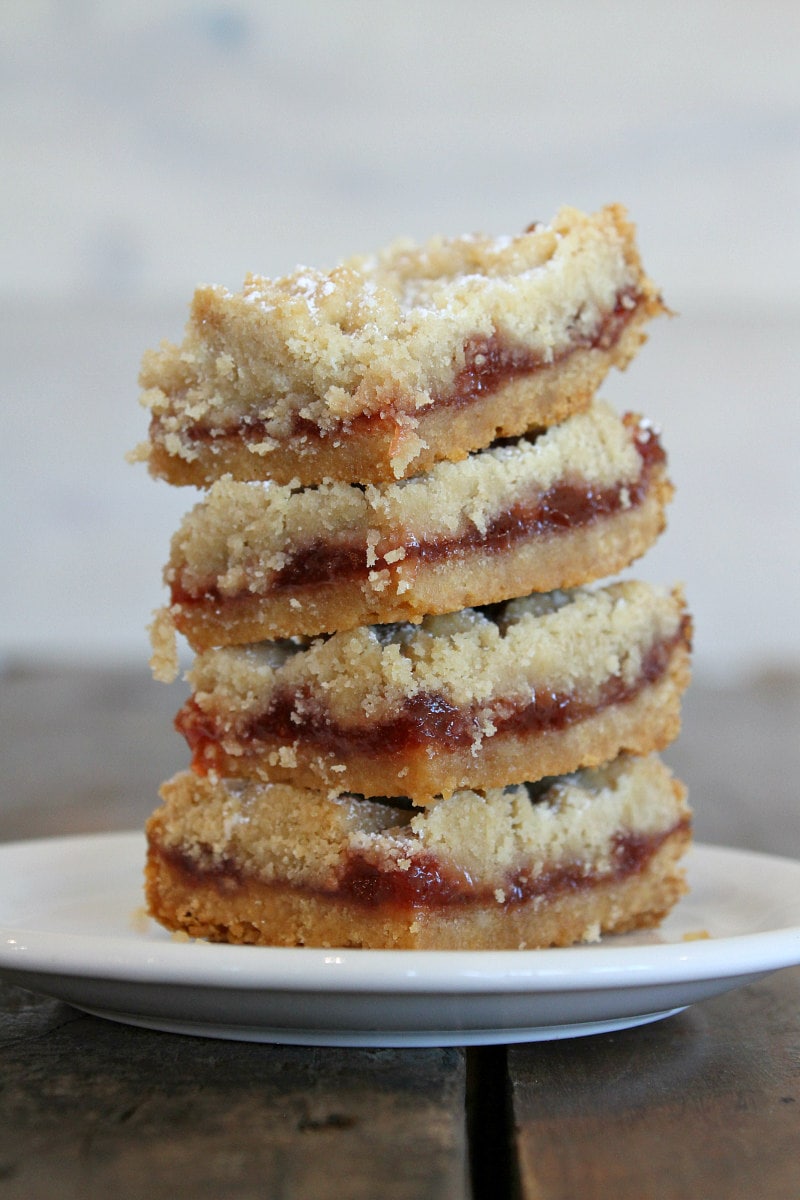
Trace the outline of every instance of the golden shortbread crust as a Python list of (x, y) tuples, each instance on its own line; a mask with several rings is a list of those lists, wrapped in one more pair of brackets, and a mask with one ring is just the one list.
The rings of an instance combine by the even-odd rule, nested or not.
[[(153, 669), (158, 678), (171, 679), (175, 671), (174, 629), (181, 631), (196, 650), (295, 635), (312, 635), (369, 624), (421, 620), (424, 615), (452, 612), (471, 605), (493, 603), (537, 591), (576, 586), (619, 571), (643, 554), (661, 533), (672, 492), (660, 447), (647, 423), (630, 415), (623, 419), (599, 401), (586, 413), (577, 415), (535, 439), (483, 451), (458, 464), (442, 463), (424, 476), (394, 484), (365, 487), (332, 482), (318, 489), (221, 481), (188, 513), (173, 540), (165, 576), (173, 601), (158, 614), (153, 631)], [(590, 498), (611, 497), (610, 506), (582, 519), (568, 515), (540, 523), (536, 514), (553, 506), (571, 506), (574, 487)], [(312, 578), (302, 578), (308, 561)], [(647, 467), (642, 454), (654, 456)]]
[(631, 580), (599, 589), (531, 596), (488, 611), (472, 610), (424, 620), (421, 626), (362, 628), (304, 645), (298, 641), (216, 650), (199, 656), (189, 676), (194, 692), (176, 720), (193, 749), (196, 770), (373, 795), (406, 794), (420, 804), (463, 787), (489, 787), (539, 778), (610, 760), (623, 750), (642, 754), (665, 746), (678, 734), (681, 696), (688, 684), (691, 627), (680, 588), (670, 591)]
[(303, 267), (278, 280), (249, 275), (240, 294), (218, 287), (201, 287), (195, 294), (183, 343), (148, 352), (142, 366), (143, 402), (151, 411), (150, 438), (134, 454), (171, 483), (206, 486), (227, 473), (236, 478), (318, 483), (327, 478), (364, 482), (397, 479), (429, 469), (437, 460), (456, 460), (497, 438), (548, 426), (587, 406), (611, 366), (625, 367), (644, 339), (643, 325), (665, 309), (656, 289), (642, 270), (633, 229), (622, 206), (610, 205), (591, 216), (564, 207), (551, 222), (514, 237), (467, 236), (435, 239), (421, 246), (402, 241), (372, 258), (353, 258), (328, 273)]
[[(431, 809), (406, 811), (348, 795), (335, 798), (281, 784), (209, 782), (184, 772), (162, 787), (163, 805), (148, 822), (147, 896), (150, 913), (167, 927), (209, 939), (277, 945), (360, 946), (375, 948), (523, 948), (595, 940), (603, 933), (656, 925), (686, 888), (678, 862), (690, 843), (690, 817), (684, 790), (654, 755), (644, 759), (621, 758), (601, 771), (585, 771), (554, 781), (538, 795), (523, 787), (459, 793)], [(367, 889), (353, 886), (349, 868), (357, 862)], [(430, 889), (404, 885), (418, 877), (433, 881)]]

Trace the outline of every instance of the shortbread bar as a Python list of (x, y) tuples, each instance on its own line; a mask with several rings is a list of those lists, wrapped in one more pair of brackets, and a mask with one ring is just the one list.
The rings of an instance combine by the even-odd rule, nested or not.
[(422, 624), (362, 628), (304, 645), (297, 640), (210, 651), (198, 658), (189, 676), (194, 692), (175, 720), (192, 749), (195, 771), (376, 795), (406, 794), (421, 806), (463, 787), (483, 788), (536, 779), (606, 762), (623, 750), (644, 753), (663, 748), (678, 734), (681, 695), (688, 683), (690, 626), (682, 595), (631, 580), (599, 589), (537, 595), (498, 606), (424, 620)]
[(166, 577), (172, 601), (154, 624), (154, 669), (161, 679), (174, 675), (174, 625), (197, 650), (270, 638), (331, 632), (364, 624), (406, 621), (539, 591), (575, 586), (616, 573), (645, 551), (661, 532), (672, 491), (659, 438), (648, 424), (631, 415), (621, 418), (599, 401), (588, 410), (531, 439), (524, 438), (475, 453), (461, 463), (440, 463), (426, 475), (392, 484), (360, 486), (336, 483), (298, 490), (275, 484), (220, 481), (188, 515), (173, 541)]
[(228, 473), (238, 480), (269, 479), (315, 485), (326, 478), (360, 482), (390, 480), (422, 472), (441, 460), (456, 460), (496, 439), (551, 425), (587, 405), (612, 365), (624, 369), (644, 339), (643, 325), (664, 308), (655, 287), (642, 271), (632, 228), (621, 206), (611, 205), (591, 217), (565, 207), (549, 225), (538, 224), (516, 237), (463, 236), (416, 245), (403, 241), (375, 257), (350, 259), (329, 273), (303, 268), (277, 281), (250, 275), (238, 295), (216, 286), (196, 291), (183, 343), (148, 353), (142, 367), (143, 402), (151, 411), (149, 441), (134, 454), (171, 483), (206, 485)]
[(402, 801), (339, 797), (282, 784), (207, 780), (185, 771), (162, 786), (163, 804), (148, 822), (147, 898), (151, 915), (165, 926), (198, 937), (237, 943), (377, 948), (516, 949), (598, 940), (600, 934), (656, 926), (686, 889), (679, 861), (691, 841), (690, 814), (682, 787), (655, 756), (640, 759), (623, 757), (609, 766), (531, 785), (477, 792), (466, 790), (421, 811)]

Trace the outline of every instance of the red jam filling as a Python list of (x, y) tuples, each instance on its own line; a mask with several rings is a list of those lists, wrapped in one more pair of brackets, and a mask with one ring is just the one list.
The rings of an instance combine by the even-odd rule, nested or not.
[[(601, 884), (618, 882), (642, 872), (667, 839), (689, 829), (689, 818), (684, 818), (671, 828), (655, 834), (620, 832), (612, 839), (610, 868), (602, 872), (591, 870), (579, 862), (548, 867), (534, 876), (520, 868), (499, 884), (477, 886), (466, 872), (446, 867), (431, 854), (415, 855), (408, 870), (386, 870), (360, 853), (346, 854), (334, 891), (292, 886), (291, 891), (320, 896), (328, 900), (340, 899), (366, 908), (401, 911), (420, 909), (444, 909), (450, 906), (474, 903), (496, 903), (496, 890), (500, 885), (504, 893), (504, 906), (508, 908), (536, 899), (551, 899), (561, 894), (586, 890)], [(167, 849), (153, 846), (150, 853), (158, 855), (187, 880), (199, 880), (226, 896), (248, 886), (248, 876), (231, 860), (216, 862), (195, 859), (177, 849)]]
[[(350, 854), (340, 878), (338, 894), (367, 907), (440, 908), (459, 903), (488, 901), (495, 894), (476, 887), (465, 872), (445, 871), (432, 855), (416, 855), (408, 871), (388, 871), (380, 869), (363, 855)], [(550, 867), (533, 876), (521, 868), (501, 884), (505, 897), (504, 904), (509, 907), (537, 898), (549, 899), (560, 894), (587, 889), (601, 882), (617, 881), (641, 872), (667, 838), (681, 826), (656, 834), (617, 833), (612, 840), (610, 870), (602, 872), (588, 870), (584, 864), (570, 863)]]

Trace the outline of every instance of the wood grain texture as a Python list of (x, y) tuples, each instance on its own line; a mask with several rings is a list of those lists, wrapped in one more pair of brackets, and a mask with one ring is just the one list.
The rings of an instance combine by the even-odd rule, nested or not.
[[(502, 1200), (511, 1194), (524, 1200), (799, 1200), (800, 1190), (800, 967), (702, 1004), (666, 1021), (616, 1034), (487, 1050), (346, 1050), (269, 1046), (188, 1038), (113, 1025), (15, 988), (0, 984), (0, 1199), (5, 1200), (131, 1200), (277, 1198), (416, 1200)], [(8, 671), (0, 677), (0, 750), (5, 786), (0, 797), (0, 840), (140, 827), (154, 805), (160, 781), (187, 762), (183, 744), (170, 728), (181, 690), (154, 685), (143, 670), (42, 669)], [(800, 857), (796, 792), (800, 679), (789, 676), (765, 676), (735, 689), (695, 683), (686, 700), (684, 734), (667, 756), (690, 787), (700, 839)]]
[[(0, 799), (0, 839), (139, 828), (156, 805), (159, 783), (188, 764), (188, 750), (171, 723), (185, 696), (185, 688), (154, 683), (144, 665), (140, 668), (44, 668), (8, 670), (0, 676), (0, 757), (5, 785)], [(762, 675), (735, 686), (718, 686), (698, 680), (690, 688), (684, 702), (683, 733), (664, 757), (688, 785), (695, 812), (697, 840), (800, 857), (800, 826), (794, 781), (800, 776), (800, 675)]]
[(800, 1193), (800, 968), (777, 973), (762, 982), (693, 1007), (675, 1017), (638, 1029), (583, 1039), (509, 1048), (508, 1061), (513, 1111), (517, 1127), (521, 1196), (526, 1200), (673, 1200), (797, 1200)]
[(166, 777), (189, 763), (185, 744), (171, 726), (187, 690), (179, 685), (168, 688), (153, 681), (145, 663), (140, 669), (73, 667), (7, 670), (0, 678), (0, 759), (3, 763), (4, 786), (0, 802), (0, 840), (64, 834), (140, 828), (157, 803), (157, 789)]
[(765, 672), (734, 685), (714, 685), (697, 678), (684, 697), (682, 733), (677, 743), (666, 751), (663, 757), (687, 784), (695, 816), (695, 834), (699, 841), (800, 858), (800, 815), (796, 782), (800, 775), (800, 675), (795, 672)]
[(457, 1049), (375, 1050), (284, 1047), (190, 1038), (124, 1027), (79, 1014), (67, 1006), (0, 984), (0, 1194), (4, 1200), (174, 1200), (178, 1196), (201, 1200), (276, 1198), (423, 1200), (461, 1200), (466, 1195), (465, 1054)]

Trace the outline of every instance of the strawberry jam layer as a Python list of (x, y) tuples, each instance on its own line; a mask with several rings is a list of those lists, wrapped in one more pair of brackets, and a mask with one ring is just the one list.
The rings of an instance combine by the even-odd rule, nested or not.
[[(337, 877), (330, 888), (296, 887), (278, 882), (275, 887), (321, 898), (327, 902), (340, 900), (369, 909), (398, 912), (425, 909), (444, 910), (449, 907), (483, 903), (499, 909), (498, 892), (504, 893), (503, 906), (509, 908), (531, 901), (552, 900), (563, 894), (585, 891), (600, 885), (616, 883), (644, 871), (659, 849), (672, 837), (688, 832), (690, 821), (686, 817), (668, 829), (654, 833), (619, 831), (611, 841), (608, 869), (597, 871), (580, 862), (555, 863), (534, 874), (523, 866), (502, 879), (493, 879), (490, 884), (476, 884), (466, 872), (457, 870), (428, 853), (413, 854), (408, 870), (393, 869), (373, 861), (362, 853), (345, 853)], [(257, 876), (250, 876), (232, 859), (217, 862), (191, 857), (178, 848), (172, 849), (151, 845), (150, 854), (161, 858), (185, 881), (214, 889), (227, 897), (260, 882)]]
[(184, 736), (192, 752), (194, 770), (201, 775), (213, 769), (223, 776), (230, 765), (221, 743), (233, 737), (239, 752), (236, 763), (259, 757), (267, 749), (299, 742), (315, 751), (340, 756), (406, 757), (423, 751), (442, 753), (470, 747), (489, 717), (496, 730), (494, 737), (534, 735), (563, 729), (615, 705), (624, 704), (666, 675), (674, 649), (681, 643), (688, 644), (691, 634), (690, 618), (685, 615), (675, 636), (655, 642), (642, 657), (641, 669), (635, 680), (628, 682), (617, 676), (608, 677), (592, 700), (576, 692), (537, 689), (529, 700), (499, 698), (492, 707), (458, 708), (441, 695), (425, 691), (409, 698), (392, 717), (346, 726), (337, 722), (309, 691), (278, 691), (263, 712), (252, 714), (233, 734), (212, 713), (203, 712), (192, 697), (175, 717), (176, 729)]
[[(511, 343), (497, 334), (471, 337), (464, 344), (464, 367), (457, 373), (451, 388), (433, 395), (431, 408), (463, 408), (514, 381), (558, 365), (580, 350), (611, 351), (637, 312), (644, 298), (628, 287), (618, 294), (613, 309), (602, 316), (594, 330), (587, 334), (573, 330), (568, 345), (547, 360), (525, 346)], [(297, 414), (292, 417), (291, 436), (319, 440), (362, 432), (366, 434), (384, 432), (390, 437), (396, 436), (398, 415), (407, 411), (416, 412), (415, 405), (398, 399), (384, 403), (379, 411), (361, 414), (343, 421), (333, 420), (322, 429), (318, 424)], [(235, 439), (247, 443), (260, 443), (270, 436), (268, 419), (245, 415), (237, 421), (226, 424), (189, 423), (182, 431), (182, 436), (190, 442), (207, 442), (223, 439)], [(158, 436), (159, 420), (154, 417), (152, 432)]]
[(613, 838), (610, 850), (611, 869), (602, 872), (587, 870), (585, 863), (554, 864), (534, 875), (524, 868), (520, 868), (490, 889), (475, 887), (468, 875), (445, 868), (433, 855), (414, 856), (408, 871), (382, 869), (362, 854), (350, 854), (340, 878), (338, 894), (368, 907), (428, 908), (475, 902), (495, 902), (498, 888), (504, 893), (504, 905), (510, 907), (535, 899), (552, 899), (563, 893), (588, 889), (601, 883), (616, 882), (641, 872), (667, 839), (679, 830), (673, 828), (656, 834), (619, 833)]
[[(652, 473), (666, 462), (666, 456), (656, 432), (628, 413), (624, 419), (641, 460), (640, 474), (634, 482), (622, 482), (601, 489), (588, 482), (560, 482), (547, 490), (518, 500), (489, 520), (483, 531), (472, 525), (459, 534), (409, 541), (400, 568), (405, 573), (414, 562), (430, 563), (478, 551), (503, 554), (529, 539), (554, 535), (582, 527), (640, 505), (648, 495)], [(267, 584), (235, 594), (223, 594), (213, 580), (201, 585), (186, 585), (179, 569), (171, 585), (171, 603), (186, 606), (211, 603), (220, 611), (228, 604), (234, 605), (240, 596), (277, 594), (285, 590), (337, 581), (366, 579), (372, 569), (363, 540), (331, 542), (318, 538), (286, 555), (285, 565), (271, 576)]]

